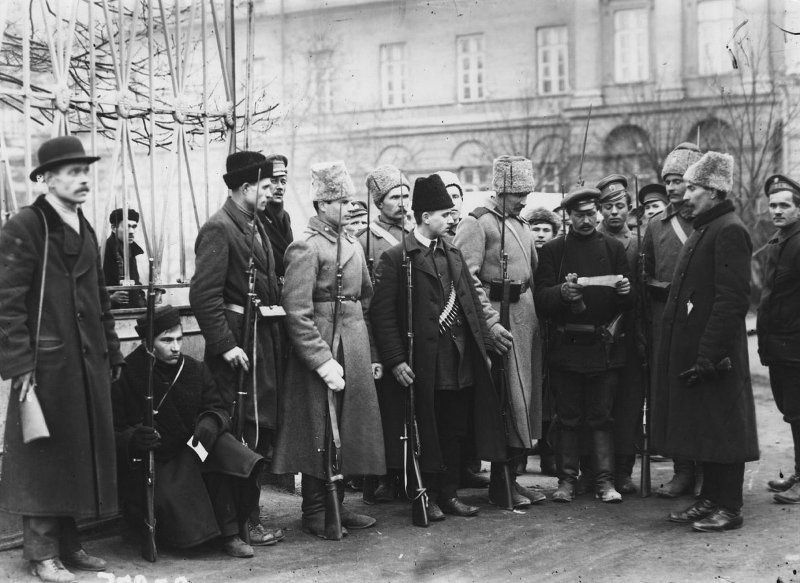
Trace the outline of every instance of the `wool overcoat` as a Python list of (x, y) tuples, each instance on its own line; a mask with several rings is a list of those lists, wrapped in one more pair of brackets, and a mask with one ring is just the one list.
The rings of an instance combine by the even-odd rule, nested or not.
[(40, 292), (45, 237), (43, 213), (50, 233), (36, 377), (38, 384), (37, 392), (51, 437), (26, 444), (22, 442), (18, 391), (11, 392), (7, 414), (0, 495), (0, 509), (17, 514), (35, 516), (102, 517), (117, 513), (116, 471), (109, 368), (123, 363), (100, 263), (98, 242), (90, 225), (80, 213), (81, 236), (65, 224), (43, 195), (32, 204), (12, 217), (0, 231), (0, 375), (9, 380), (34, 369), (34, 343)]
[[(533, 297), (533, 277), (539, 260), (528, 223), (519, 217), (506, 216), (505, 250), (508, 254), (508, 274), (511, 280), (525, 283), (528, 288), (510, 308), (511, 332), (514, 338), (512, 350), (508, 352), (507, 369), (514, 428), (509, 445), (518, 448), (531, 448), (534, 441), (541, 436), (542, 390), (542, 337)], [(470, 272), (477, 281), (479, 296), (488, 328), (499, 322), (500, 303), (489, 299), (489, 289), (492, 280), (501, 278), (501, 250), (502, 214), (492, 200), (461, 220), (453, 242), (462, 252)]]
[[(439, 446), (434, 395), (436, 374), (440, 308), (446, 300), (438, 277), (413, 234), (406, 235), (406, 246), (412, 267), (414, 353), (413, 368), (415, 375), (416, 414), (420, 433), (422, 471), (442, 471), (443, 462)], [(471, 434), (478, 460), (501, 461), (506, 458), (506, 441), (498, 398), (487, 362), (486, 348), (491, 342), (473, 280), (460, 251), (449, 243), (442, 240), (457, 297), (468, 333), (467, 341), (471, 343), (475, 376), (474, 397), (471, 415), (474, 430)], [(383, 254), (376, 270), (375, 294), (369, 307), (372, 329), (385, 375), (383, 384), (405, 396), (406, 389), (399, 386), (391, 371), (394, 366), (408, 360), (406, 273), (403, 264), (403, 244), (391, 248)], [(386, 436), (387, 466), (402, 468), (403, 458), (400, 437), (402, 433), (403, 403), (401, 399), (395, 416), (400, 420), (396, 435)]]
[[(248, 216), (229, 197), (221, 209), (202, 226), (195, 243), (195, 273), (192, 278), (189, 297), (192, 309), (205, 340), (205, 361), (213, 375), (228, 407), (232, 409), (237, 389), (238, 372), (225, 362), (222, 355), (241, 343), (243, 314), (225, 308), (226, 304), (244, 306), (248, 292), (247, 270), (250, 257), (251, 228), (252, 215)], [(281, 376), (280, 324), (270, 319), (259, 319), (255, 346), (257, 352), (256, 365), (258, 426), (275, 430), (276, 424), (279, 380)], [(273, 257), (269, 239), (260, 222), (256, 221), (259, 233), (253, 246), (256, 275), (255, 293), (263, 305), (277, 305), (279, 297)], [(247, 419), (246, 436), (251, 444), (255, 426), (255, 404), (249, 399), (246, 408)], [(249, 392), (252, 385), (252, 368), (245, 381)], [(245, 347), (252, 364), (253, 358), (253, 346)]]
[(287, 313), (286, 326), (292, 343), (281, 402), (279, 430), (272, 464), (274, 473), (304, 473), (321, 479), (325, 477), (323, 458), (326, 437), (327, 387), (315, 370), (334, 356), (344, 368), (346, 387), (338, 394), (342, 460), (341, 472), (346, 475), (383, 475), (385, 470), (382, 428), (371, 364), (377, 361), (377, 353), (373, 357), (367, 320), (368, 303), (373, 292), (363, 252), (357, 241), (345, 235), (341, 239), (342, 292), (344, 296), (337, 322), (338, 333), (341, 338), (336, 356), (332, 352), (337, 263), (337, 237), (335, 228), (316, 217), (312, 217), (305, 231), (289, 247), (285, 256), (286, 272), (282, 302)]
[[(694, 218), (694, 231), (685, 244), (679, 256), (664, 313), (659, 353), (658, 388), (653, 392), (660, 414), (653, 419), (652, 441), (655, 452), (675, 458), (686, 458), (702, 462), (737, 463), (756, 460), (759, 456), (754, 404), (750, 378), (745, 319), (749, 304), (750, 261), (752, 246), (748, 231), (734, 211), (733, 202), (725, 200)], [(700, 355), (716, 364), (729, 357), (733, 368), (720, 378), (688, 387), (677, 375), (693, 366)]]

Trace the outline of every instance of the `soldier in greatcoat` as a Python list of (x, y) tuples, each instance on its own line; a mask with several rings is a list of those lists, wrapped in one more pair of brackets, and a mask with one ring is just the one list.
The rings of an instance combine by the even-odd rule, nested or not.
[[(311, 194), (317, 214), (310, 219), (307, 228), (287, 249), (283, 305), (287, 313), (286, 324), (293, 347), (287, 367), (284, 392), (281, 401), (280, 421), (272, 468), (277, 473), (302, 473), (302, 527), (304, 531), (324, 538), (325, 450), (332, 445), (326, 438), (327, 390), (336, 393), (338, 426), (341, 442), (341, 475), (385, 475), (383, 435), (373, 375), (373, 363), (370, 336), (365, 316), (372, 289), (364, 255), (358, 242), (343, 232), (356, 190), (342, 161), (312, 165)], [(345, 529), (367, 528), (375, 523), (375, 519), (354, 512), (343, 506), (342, 525)], [(341, 295), (337, 289), (337, 270), (342, 269)], [(338, 483), (340, 500), (345, 496), (341, 479)], [(337, 304), (340, 311), (334, 316)]]
[(275, 272), (280, 288), (285, 272), (283, 257), (288, 246), (293, 240), (293, 234), (290, 216), (284, 208), (284, 198), (286, 193), (288, 178), (288, 158), (281, 154), (272, 154), (267, 157), (267, 162), (271, 164), (270, 190), (266, 198), (266, 206), (259, 215), (271, 244), (275, 266)]
[[(76, 577), (63, 566), (101, 572), (107, 563), (84, 552), (78, 539), (75, 519), (110, 517), (117, 513), (116, 476), (110, 381), (119, 376), (123, 361), (101, 269), (98, 240), (80, 209), (91, 191), (90, 165), (100, 158), (87, 156), (80, 141), (71, 135), (44, 141), (38, 152), (39, 166), (30, 174), (31, 181), (43, 180), (49, 191), (11, 218), (0, 231), (0, 376), (12, 380), (5, 429), (2, 478), (0, 482), (0, 509), (22, 516), (24, 557), (31, 562), (31, 571), (43, 581), (73, 581)], [(21, 420), (21, 401), (34, 387), (51, 436), (24, 444)]]
[[(634, 286), (634, 305), (624, 316), (626, 363), (620, 374), (620, 381), (615, 395), (612, 413), (614, 421), (614, 451), (615, 457), (614, 480), (617, 491), (624, 495), (637, 492), (632, 478), (640, 432), (643, 400), (642, 369), (644, 349), (641, 323), (637, 321), (636, 307), (640, 290)], [(635, 278), (639, 270), (639, 238), (628, 226), (627, 221), (632, 207), (627, 178), (619, 174), (612, 174), (599, 181), (596, 186), (601, 193), (598, 202), (603, 221), (598, 227), (598, 232), (618, 240), (624, 247), (631, 277)]]
[[(542, 367), (540, 330), (533, 300), (533, 277), (538, 261), (537, 254), (529, 226), (520, 216), (528, 194), (534, 190), (534, 179), (531, 161), (521, 157), (502, 156), (494, 161), (493, 184), (497, 197), (463, 217), (453, 243), (462, 251), (470, 271), (475, 279), (487, 326), (492, 336), (495, 355), (505, 355), (509, 394), (509, 458), (515, 461), (526, 457), (541, 434)], [(502, 281), (501, 258), (503, 251), (508, 254), (508, 274), (517, 292), (510, 306), (510, 331), (500, 323), (500, 301), (493, 289)], [(541, 501), (544, 497), (540, 492), (521, 486), (515, 482), (514, 506), (522, 506)], [(499, 499), (502, 486), (502, 475), (496, 464), (492, 471), (489, 498), (493, 502)], [(501, 249), (502, 224), (505, 223), (505, 248)]]
[[(693, 229), (688, 207), (684, 208), (683, 198), (686, 188), (683, 175), (689, 166), (700, 158), (701, 152), (695, 144), (686, 142), (678, 145), (665, 159), (661, 174), (669, 199), (669, 205), (649, 221), (643, 240), (643, 252), (648, 300), (652, 316), (650, 320), (652, 344), (650, 351), (652, 361), (650, 365), (651, 377), (651, 400), (649, 404), (652, 420), (658, 418), (662, 413), (664, 403), (655, 378), (660, 366), (658, 359), (662, 316), (679, 253)], [(702, 466), (693, 461), (679, 458), (673, 460), (674, 474), (670, 481), (656, 489), (656, 495), (672, 499), (690, 493), (698, 494), (702, 483)], [(657, 441), (660, 437), (651, 433), (651, 441)]]
[[(486, 345), (492, 346), (475, 286), (460, 251), (446, 240), (447, 227), (452, 223), (453, 202), (438, 174), (416, 180), (412, 208), (418, 226), (406, 239), (383, 254), (376, 273), (375, 295), (369, 308), (374, 334), (382, 364), (393, 373), (384, 382), (406, 387), (413, 383), (416, 396), (416, 414), (420, 432), (422, 480), (429, 493), (428, 513), (431, 520), (442, 520), (445, 513), (461, 516), (476, 515), (479, 508), (462, 503), (457, 496), (465, 456), (475, 451), (481, 459), (500, 461), (505, 460), (505, 440), (499, 406), (487, 361)], [(404, 248), (412, 267), (414, 352), (412, 369), (408, 361), (407, 326), (407, 280), (403, 257)], [(386, 448), (402, 467), (402, 446), (399, 433), (390, 436)]]
[[(276, 427), (278, 390), (282, 367), (279, 322), (274, 318), (260, 318), (256, 309), (257, 333), (250, 346), (241, 346), (245, 304), (248, 299), (248, 265), (252, 254), (256, 273), (255, 294), (262, 306), (279, 305), (279, 293), (275, 270), (275, 263), (269, 238), (256, 213), (270, 190), (273, 165), (261, 153), (243, 151), (228, 155), (224, 180), (231, 192), (224, 204), (200, 229), (195, 244), (195, 272), (191, 282), (189, 300), (205, 342), (205, 362), (215, 379), (227, 407), (232, 410), (238, 387), (238, 370), (243, 367), (247, 372), (245, 383), (249, 394), (245, 407), (245, 441), (253, 450), (268, 452)], [(250, 536), (252, 544), (267, 544), (284, 535), (281, 530), (269, 531), (253, 513)], [(255, 375), (255, 394), (252, 396), (253, 376)]]
[(691, 459), (703, 463), (704, 481), (699, 500), (683, 511), (670, 513), (669, 521), (692, 524), (693, 530), (709, 532), (739, 528), (742, 524), (742, 494), (745, 462), (759, 459), (755, 411), (750, 377), (745, 318), (749, 307), (751, 242), (747, 228), (735, 213), (733, 202), (728, 197), (733, 185), (733, 158), (727, 154), (707, 152), (700, 160), (689, 167), (683, 177), (687, 187), (684, 198), (695, 228), (679, 255), (663, 316), (658, 362), (663, 364), (657, 375), (658, 390), (663, 399), (663, 410), (653, 422), (654, 451), (679, 459)]
[(768, 487), (773, 493), (775, 502), (796, 504), (800, 502), (800, 235), (800, 184), (784, 175), (775, 175), (766, 180), (765, 192), (769, 200), (769, 210), (773, 223), (778, 230), (765, 246), (766, 268), (758, 314), (757, 326), (761, 363), (769, 367), (770, 383), (775, 403), (785, 422), (790, 425), (793, 440), (794, 470), (788, 477), (768, 481)]

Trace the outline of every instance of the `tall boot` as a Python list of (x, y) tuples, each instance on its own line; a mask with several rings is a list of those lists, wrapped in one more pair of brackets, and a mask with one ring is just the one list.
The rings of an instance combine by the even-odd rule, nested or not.
[(628, 494), (635, 493), (637, 489), (632, 479), (632, 473), (635, 462), (635, 455), (615, 455), (615, 470), (614, 481), (617, 491), (623, 494)]
[[(502, 464), (493, 462), (490, 469), (489, 502), (495, 505), (503, 504), (506, 498), (504, 472)], [(516, 477), (513, 470), (513, 458), (508, 462), (512, 464), (511, 469), (511, 485), (512, 503), (514, 508), (529, 506), (530, 502), (527, 498), (521, 495), (517, 490)]]
[(372, 517), (354, 512), (344, 505), (344, 501), (345, 489), (343, 481), (337, 481), (337, 492), (341, 510), (341, 522), (343, 530), (350, 529), (364, 529), (373, 526), (377, 520)]
[(302, 500), (301, 504), (302, 516), (302, 521), (301, 525), (303, 532), (317, 536), (321, 538), (325, 538), (325, 481), (307, 474), (301, 474), (301, 486)]
[(779, 479), (768, 481), (768, 490), (775, 492), (785, 492), (800, 482), (800, 423), (793, 423), (790, 425), (792, 433), (794, 446), (794, 452), (795, 466), (793, 474), (785, 478), (781, 475)]
[(555, 502), (571, 502), (574, 498), (580, 463), (579, 446), (579, 436), (576, 431), (563, 429), (559, 432), (556, 444), (556, 466), (559, 484), (551, 499)]
[(603, 430), (594, 430), (592, 433), (592, 463), (595, 473), (596, 496), (606, 503), (617, 503), (622, 501), (622, 497), (617, 491), (614, 486), (613, 478), (614, 464), (613, 441), (613, 435), (611, 431)]
[(656, 490), (656, 494), (661, 497), (670, 498), (676, 498), (693, 492), (695, 463), (684, 458), (673, 458), (674, 468), (674, 474), (671, 480), (667, 483), (662, 485)]
[(695, 498), (699, 498), (701, 495), (704, 478), (703, 464), (700, 462), (693, 462), (694, 466), (694, 487), (693, 492)]

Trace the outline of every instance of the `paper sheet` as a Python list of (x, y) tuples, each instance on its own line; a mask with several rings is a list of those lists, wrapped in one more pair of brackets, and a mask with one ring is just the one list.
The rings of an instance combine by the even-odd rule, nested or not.
[(580, 285), (584, 287), (596, 286), (611, 287), (615, 287), (618, 282), (623, 279), (623, 275), (604, 275), (602, 276), (578, 277), (577, 282)]
[(196, 446), (192, 445), (193, 436), (188, 439), (187, 444), (191, 449), (193, 449), (198, 456), (201, 462), (204, 462), (208, 455), (208, 453), (204, 446), (199, 441)]

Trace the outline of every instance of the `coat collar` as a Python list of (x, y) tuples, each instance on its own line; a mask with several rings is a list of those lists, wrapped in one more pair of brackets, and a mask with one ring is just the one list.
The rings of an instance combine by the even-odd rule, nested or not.
[(734, 206), (732, 201), (728, 199), (723, 200), (723, 201), (698, 215), (693, 221), (693, 227), (697, 229), (728, 213), (734, 212)]
[[(335, 227), (324, 221), (317, 216), (313, 216), (309, 219), (308, 228), (309, 230), (319, 234), (333, 244), (337, 245), (337, 231)], [(345, 232), (341, 232), (342, 240), (340, 263), (342, 265), (346, 264), (349, 259), (354, 255), (354, 240)]]
[[(405, 238), (406, 244), (406, 251), (411, 260), (414, 267), (437, 279), (437, 275), (431, 261), (425, 260), (429, 255), (429, 248), (420, 243), (412, 232), (407, 234)], [(445, 239), (440, 236), (439, 244), (444, 250), (451, 271), (451, 275), (454, 282), (460, 278), (463, 265), (458, 249)]]
[[(254, 219), (241, 210), (229, 196), (223, 205), (223, 209), (230, 218), (236, 227), (245, 238), (245, 244), (249, 247), (251, 233), (250, 221)], [(259, 269), (264, 272), (269, 272), (269, 260), (266, 245), (269, 245), (269, 239), (260, 220), (256, 218), (255, 223), (261, 238), (262, 244), (256, 243), (253, 248), (254, 261)]]
[(800, 233), (800, 221), (798, 221), (785, 230), (778, 230), (768, 242), (768, 244), (778, 244), (783, 243), (789, 239)]
[(72, 268), (72, 274), (79, 275), (84, 273), (94, 266), (97, 250), (93, 231), (83, 215), (82, 210), (78, 208), (81, 230), (81, 234), (76, 234), (71, 228), (67, 228), (58, 213), (46, 199), (44, 195), (40, 195), (31, 206), (42, 212), (51, 236), (59, 232), (63, 233), (61, 240), (62, 251), (65, 255), (75, 257), (75, 262)]

